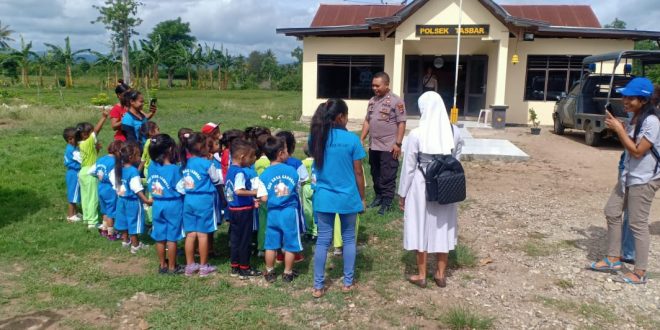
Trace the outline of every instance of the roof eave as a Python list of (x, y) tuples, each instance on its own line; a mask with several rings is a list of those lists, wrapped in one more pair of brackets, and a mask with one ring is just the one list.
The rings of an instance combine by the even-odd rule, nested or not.
[(544, 26), (546, 27), (539, 27), (536, 33), (540, 36), (574, 37), (595, 38), (628, 39), (635, 40), (660, 40), (660, 32), (656, 31), (625, 30), (619, 29), (588, 28), (578, 27)]
[(336, 26), (320, 27), (296, 28), (280, 28), (276, 29), (276, 34), (283, 34), (286, 36), (293, 36), (301, 38), (308, 36), (340, 35), (347, 34), (357, 34), (374, 33), (370, 29), (368, 25), (365, 24), (361, 25)]

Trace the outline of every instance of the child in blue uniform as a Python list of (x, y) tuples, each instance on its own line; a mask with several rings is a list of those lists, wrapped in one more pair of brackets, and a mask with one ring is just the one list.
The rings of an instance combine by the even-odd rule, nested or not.
[[(309, 174), (306, 167), (301, 160), (293, 156), (294, 152), (295, 152), (296, 142), (294, 135), (289, 131), (280, 131), (275, 135), (283, 140), (289, 156), (284, 163), (290, 166), (298, 173), (299, 181), (301, 185), (309, 180)], [(297, 208), (300, 229), (301, 235), (307, 232), (307, 228), (304, 213), (302, 195), (298, 195)], [(296, 254), (295, 262), (297, 263), (305, 259), (302, 254)], [(278, 255), (278, 261), (280, 258)]]
[(235, 139), (231, 145), (232, 157), (232, 163), (229, 168), (226, 178), (225, 185), (225, 192), (230, 214), (231, 224), (230, 240), (231, 242), (231, 276), (237, 276), (241, 279), (246, 279), (255, 276), (260, 276), (262, 273), (250, 267), (251, 241), (254, 223), (255, 199), (257, 192), (253, 184), (259, 182), (250, 174), (249, 167), (256, 161), (256, 154), (254, 145), (247, 141), (240, 139)]
[[(154, 201), (152, 208), (152, 220), (153, 225), (151, 236), (155, 241), (160, 264), (159, 274), (181, 274), (184, 270), (176, 265), (177, 242), (185, 237), (182, 227), (183, 217), (183, 196), (185, 192), (183, 185), (181, 167), (172, 163), (176, 153), (176, 143), (168, 134), (160, 134), (150, 138), (148, 153), (152, 161), (148, 169), (147, 187)], [(166, 246), (167, 248), (167, 259), (166, 256)]]
[[(197, 271), (202, 278), (216, 272), (217, 268), (208, 264), (208, 234), (217, 231), (217, 220), (220, 215), (215, 213), (214, 202), (215, 185), (221, 182), (221, 178), (212, 163), (207, 157), (208, 151), (205, 137), (198, 133), (191, 133), (184, 143), (181, 152), (181, 159), (183, 171), (183, 183), (185, 190), (183, 213), (183, 227), (186, 233), (185, 249), (186, 261), (185, 276), (193, 276)], [(200, 264), (195, 263), (194, 254), (196, 243), (198, 243), (198, 249), (200, 257)], [(186, 154), (191, 154), (190, 158), (186, 160)]]
[[(141, 154), (139, 146), (133, 142), (127, 142), (120, 150), (119, 157), (116, 161), (114, 170), (115, 174), (115, 187), (118, 197), (116, 212), (115, 226), (117, 230), (123, 231), (124, 246), (130, 245), (130, 250), (133, 255), (139, 251), (147, 248), (148, 246), (139, 241), (138, 235), (144, 233), (145, 215), (142, 203), (151, 205), (153, 201), (146, 198), (138, 169)], [(130, 235), (130, 243), (126, 240)]]
[(123, 142), (115, 139), (108, 147), (108, 154), (98, 159), (95, 166), (93, 175), (97, 177), (99, 182), (98, 189), (100, 209), (103, 216), (103, 220), (101, 230), (101, 235), (114, 242), (117, 238), (115, 233), (114, 222), (116, 212), (117, 194), (113, 187), (114, 180), (112, 178), (116, 160), (119, 156), (119, 152), (123, 146)]
[(289, 156), (283, 139), (275, 137), (270, 137), (262, 148), (271, 162), (270, 166), (258, 177), (263, 184), (263, 188), (258, 190), (257, 197), (268, 204), (268, 221), (266, 230), (265, 249), (266, 272), (264, 276), (267, 282), (274, 282), (277, 276), (274, 270), (274, 266), (277, 250), (282, 249), (284, 253), (284, 272), (281, 279), (286, 282), (291, 282), (297, 275), (292, 269), (296, 254), (302, 252), (299, 221), (299, 196), (298, 192), (299, 182), (299, 176), (294, 168), (285, 163)]
[[(215, 135), (207, 135), (206, 140), (208, 151), (207, 157), (211, 162), (216, 172), (216, 176), (220, 180), (214, 184), (216, 188), (213, 198), (214, 213), (216, 216), (217, 226), (221, 225), (223, 220), (222, 214), (224, 206), (224, 179), (222, 175), (222, 167), (220, 157), (220, 140), (216, 139)], [(209, 246), (209, 258), (212, 258), (216, 256), (214, 251), (214, 233), (210, 233), (208, 238)], [(217, 127), (213, 132), (219, 131)], [(206, 124), (203, 128), (208, 126), (210, 124)]]
[(77, 222), (82, 220), (78, 214), (77, 216), (77, 205), (80, 204), (80, 188), (78, 180), (78, 173), (81, 168), (81, 157), (77, 145), (75, 137), (76, 129), (72, 127), (66, 127), (63, 132), (63, 137), (67, 144), (64, 154), (64, 165), (66, 168), (65, 180), (66, 180), (68, 208), (67, 209), (67, 220), (70, 222)]

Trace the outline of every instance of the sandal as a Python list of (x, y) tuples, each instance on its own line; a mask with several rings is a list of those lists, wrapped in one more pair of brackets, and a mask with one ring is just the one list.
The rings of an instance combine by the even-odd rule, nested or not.
[(354, 284), (352, 284), (348, 286), (344, 285), (342, 288), (342, 293), (349, 293), (353, 291), (356, 287), (356, 285)]
[(589, 269), (594, 270), (592, 271), (607, 272), (618, 271), (622, 269), (622, 265), (621, 261), (611, 262), (606, 256), (602, 261), (607, 265), (605, 266), (599, 266), (601, 267), (596, 266), (598, 262), (592, 262), (590, 265)]
[(642, 284), (646, 284), (648, 279), (649, 278), (645, 275), (641, 276), (634, 272), (629, 273), (635, 276), (638, 280), (634, 280), (628, 277), (624, 274), (617, 276), (614, 280), (615, 282), (622, 283), (637, 285)]
[(446, 276), (442, 277), (443, 278), (438, 278), (434, 276), (434, 280), (437, 286), (441, 288), (445, 288), (447, 284), (446, 281)]
[(427, 282), (425, 278), (414, 280), (412, 276), (408, 276), (410, 277), (407, 277), (407, 281), (421, 288), (426, 288), (427, 286)]
[(322, 289), (313, 289), (312, 294), (313, 297), (318, 299), (319, 298), (320, 298), (325, 294), (326, 290), (325, 288), (320, 288)]

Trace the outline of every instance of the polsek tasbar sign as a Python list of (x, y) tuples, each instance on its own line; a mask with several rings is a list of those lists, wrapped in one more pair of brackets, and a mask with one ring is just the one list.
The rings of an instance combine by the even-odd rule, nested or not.
[[(416, 25), (416, 36), (419, 37), (442, 36), (458, 36), (458, 25)], [(489, 35), (489, 25), (461, 25), (461, 36), (485, 36)]]

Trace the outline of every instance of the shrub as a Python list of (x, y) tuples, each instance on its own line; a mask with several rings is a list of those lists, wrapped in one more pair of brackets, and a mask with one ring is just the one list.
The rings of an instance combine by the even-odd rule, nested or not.
[(449, 268), (468, 268), (476, 266), (477, 262), (477, 258), (474, 252), (468, 246), (461, 244), (457, 244), (454, 250), (449, 253)]
[(464, 307), (459, 306), (451, 309), (441, 317), (441, 321), (447, 326), (452, 329), (460, 330), (467, 329), (491, 329), (494, 318), (484, 317), (477, 314)]
[(93, 105), (102, 106), (110, 105), (110, 101), (107, 94), (105, 93), (100, 93), (96, 96), (91, 98), (91, 102)]

